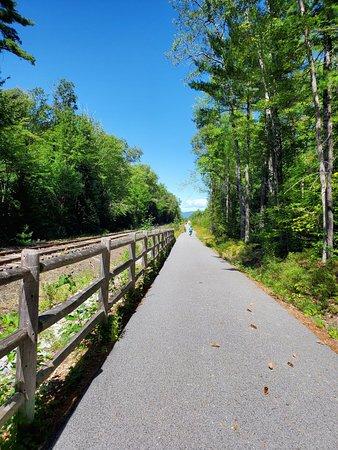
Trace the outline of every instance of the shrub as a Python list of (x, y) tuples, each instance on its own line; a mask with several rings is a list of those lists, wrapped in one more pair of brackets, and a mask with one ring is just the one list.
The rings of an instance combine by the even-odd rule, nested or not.
[(16, 240), (19, 245), (24, 246), (31, 245), (32, 243), (32, 238), (33, 232), (31, 231), (29, 231), (29, 229), (28, 225), (25, 225), (22, 231), (16, 235)]
[(321, 304), (323, 308), (327, 308), (329, 299), (335, 295), (336, 289), (336, 278), (333, 272), (333, 263), (326, 265), (318, 264), (317, 267), (310, 269), (309, 274), (309, 284), (310, 294), (318, 300)]
[(217, 245), (217, 247), (222, 257), (233, 263), (241, 263), (241, 253), (242, 255), (246, 245), (243, 241), (236, 241), (231, 240), (224, 242)]
[(258, 244), (250, 243), (251, 244), (246, 244), (239, 253), (240, 261), (244, 266), (258, 266), (262, 263), (263, 255), (263, 251), (262, 247)]
[(328, 329), (328, 333), (331, 338), (338, 340), (338, 328), (336, 327), (330, 326)]

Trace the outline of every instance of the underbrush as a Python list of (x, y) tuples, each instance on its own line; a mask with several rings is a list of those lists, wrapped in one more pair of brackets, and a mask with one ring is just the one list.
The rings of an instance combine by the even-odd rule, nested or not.
[(325, 265), (319, 260), (314, 250), (310, 249), (297, 253), (289, 253), (285, 259), (278, 258), (266, 252), (257, 244), (246, 244), (242, 241), (229, 240), (225, 241), (219, 241), (212, 235), (208, 229), (196, 224), (194, 227), (199, 237), (206, 245), (215, 249), (220, 256), (250, 275), (254, 279), (262, 283), (283, 300), (293, 305), (307, 316), (312, 318), (315, 325), (319, 328), (326, 329), (331, 338), (338, 339), (337, 317), (338, 309), (337, 285), (338, 265), (337, 259), (333, 259)]

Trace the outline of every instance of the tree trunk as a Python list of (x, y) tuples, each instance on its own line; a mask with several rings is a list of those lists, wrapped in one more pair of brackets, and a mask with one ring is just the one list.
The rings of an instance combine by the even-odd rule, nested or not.
[(251, 136), (250, 121), (251, 117), (250, 104), (250, 99), (251, 98), (247, 97), (246, 108), (246, 163), (244, 171), (245, 183), (245, 202), (244, 206), (245, 212), (244, 241), (247, 243), (250, 239), (250, 177), (249, 168), (251, 148)]
[(267, 177), (268, 179), (267, 172), (267, 163), (266, 160), (262, 170), (261, 188), (260, 197), (260, 210), (259, 227), (262, 231), (264, 228), (265, 223), (264, 219), (264, 216), (266, 205), (267, 189), (268, 191), (267, 184)]
[(241, 165), (241, 161), (239, 143), (237, 138), (235, 125), (234, 114), (234, 110), (232, 105), (231, 108), (231, 113), (230, 115), (231, 125), (233, 132), (233, 142), (235, 154), (236, 168), (236, 180), (238, 197), (240, 216), (240, 239), (245, 240), (245, 211), (243, 191), (242, 182)]
[(244, 240), (246, 243), (249, 242), (250, 238), (250, 199), (249, 168), (249, 164), (247, 164), (246, 163), (244, 172), (245, 178), (245, 201), (244, 208), (245, 212), (244, 219), (245, 222), (244, 227)]
[(227, 162), (225, 172), (225, 180), (224, 184), (225, 198), (225, 216), (227, 227), (228, 230), (229, 222), (229, 212), (230, 206), (229, 199), (230, 195), (229, 188), (229, 172), (228, 159), (227, 157), (226, 162)]
[(266, 72), (264, 60), (261, 51), (258, 49), (258, 59), (264, 91), (264, 95), (267, 106), (265, 109), (265, 125), (267, 140), (269, 154), (268, 163), (268, 184), (270, 193), (278, 202), (278, 197), (279, 185), (281, 181), (281, 161), (282, 147), (280, 134), (279, 130), (277, 112), (269, 106), (270, 100), (271, 99), (266, 79)]
[(327, 219), (326, 217), (327, 225), (327, 256), (330, 257), (332, 252), (333, 244), (334, 227), (333, 208), (332, 181), (334, 154), (333, 127), (332, 118), (332, 107), (331, 105), (332, 101), (331, 86), (329, 78), (330, 72), (332, 68), (331, 55), (333, 50), (331, 37), (327, 34), (324, 34), (324, 73), (326, 76), (326, 80), (327, 84), (323, 92), (323, 117), (324, 139), (324, 159), (326, 162), (326, 184), (327, 190), (326, 195), (327, 199)]
[[(319, 163), (319, 173), (321, 188), (322, 215), (323, 243), (322, 261), (325, 263), (329, 255), (328, 252), (328, 212), (327, 189), (327, 178), (325, 165), (324, 146), (323, 148), (322, 133), (323, 129), (320, 105), (317, 83), (317, 78), (315, 64), (313, 57), (311, 45), (309, 38), (309, 30), (307, 26), (304, 27), (304, 40), (310, 72), (310, 77), (313, 100), (313, 104), (315, 111), (315, 116), (316, 120), (315, 127), (315, 132), (317, 152)], [(301, 16), (305, 16), (306, 12), (304, 2), (303, 0), (298, 0), (299, 7)]]

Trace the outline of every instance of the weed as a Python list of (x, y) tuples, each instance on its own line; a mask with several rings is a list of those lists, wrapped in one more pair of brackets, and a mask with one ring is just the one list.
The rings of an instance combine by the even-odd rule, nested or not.
[(33, 232), (31, 231), (29, 231), (29, 226), (27, 225), (25, 225), (22, 231), (16, 235), (16, 240), (19, 245), (24, 246), (31, 245), (32, 243), (32, 238)]
[(328, 329), (328, 333), (331, 338), (336, 339), (338, 340), (338, 328), (333, 326), (329, 326)]
[(11, 313), (7, 313), (0, 316), (1, 321), (0, 330), (0, 339), (5, 337), (11, 334), (17, 330), (18, 328), (18, 324), (19, 320), (18, 313), (14, 312), (9, 312)]
[(314, 316), (313, 318), (312, 316), (312, 319), (315, 324), (318, 328), (325, 328), (325, 321), (322, 317), (318, 316)]
[(49, 309), (58, 304), (63, 302), (76, 292), (78, 291), (87, 285), (92, 281), (94, 277), (93, 273), (89, 271), (86, 271), (74, 276), (73, 274), (62, 274), (55, 282), (47, 283), (42, 284), (42, 298), (40, 299), (39, 306), (40, 311), (43, 311)]

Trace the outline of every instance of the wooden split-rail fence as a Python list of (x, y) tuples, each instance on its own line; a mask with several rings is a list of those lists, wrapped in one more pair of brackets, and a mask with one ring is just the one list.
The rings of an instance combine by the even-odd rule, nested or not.
[[(135, 289), (137, 280), (144, 274), (148, 266), (156, 261), (170, 249), (175, 239), (173, 229), (161, 229), (144, 232), (131, 233), (127, 236), (114, 240), (110, 237), (104, 237), (99, 244), (76, 250), (50, 258), (40, 258), (39, 251), (32, 249), (24, 249), (21, 254), (21, 266), (0, 272), (0, 286), (14, 281), (21, 280), (21, 289), (19, 307), (19, 325), (18, 330), (0, 341), (0, 359), (16, 348), (16, 392), (0, 409), (0, 427), (11, 417), (18, 412), (23, 423), (30, 423), (34, 420), (35, 400), (36, 390), (54, 371), (77, 346), (94, 328), (98, 323), (106, 319), (111, 308), (117, 302), (129, 291)], [(39, 313), (39, 277), (40, 273), (67, 266), (99, 255), (101, 257), (100, 268), (100, 276), (92, 282), (84, 289), (72, 296), (62, 303), (49, 310)], [(74, 335), (66, 346), (55, 354), (53, 359), (37, 371), (37, 350), (38, 334), (50, 327), (69, 314), (93, 295), (98, 290), (100, 306), (96, 313), (92, 316), (78, 333)], [(111, 251), (129, 245), (129, 259), (111, 270)], [(127, 269), (129, 273), (128, 283), (111, 295), (109, 288), (110, 281)], [(141, 253), (137, 252), (137, 242), (143, 243)], [(141, 270), (137, 269), (141, 262)]]

